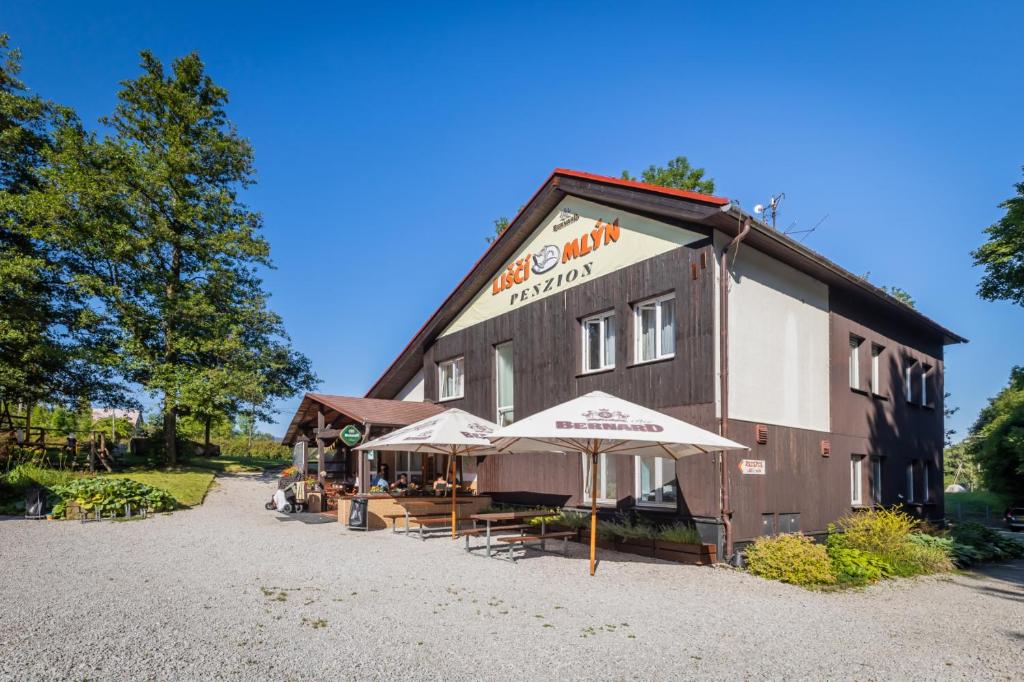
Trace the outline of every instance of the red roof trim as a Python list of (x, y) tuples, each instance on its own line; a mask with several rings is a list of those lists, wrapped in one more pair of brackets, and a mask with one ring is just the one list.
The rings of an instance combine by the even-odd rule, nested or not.
[(646, 183), (605, 176), (567, 169), (557, 168), (552, 175), (561, 175), (637, 189), (709, 203), (720, 206), (730, 203), (729, 199), (722, 197), (700, 193), (692, 191), (659, 186)]
[[(685, 190), (663, 187), (640, 182), (626, 180), (562, 168), (556, 168), (520, 209), (510, 223), (510, 228), (538, 196), (552, 181), (558, 175), (615, 185), (698, 201), (720, 206), (728, 204), (730, 200), (726, 198)], [(452, 291), (428, 318), (391, 364), (384, 371), (366, 393), (367, 396), (374, 391), (396, 363), (409, 351), (417, 337), (424, 331), (458, 291), (464, 286), (470, 277), (508, 230), (504, 232), (493, 242)]]

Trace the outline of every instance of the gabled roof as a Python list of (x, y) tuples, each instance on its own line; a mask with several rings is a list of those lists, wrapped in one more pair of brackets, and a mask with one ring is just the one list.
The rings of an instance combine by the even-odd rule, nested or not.
[(503, 233), (490, 246), (376, 382), (367, 393), (367, 397), (395, 395), (422, 366), (423, 351), (447, 326), (497, 270), (505, 265), (550, 211), (567, 195), (578, 197), (670, 221), (701, 225), (718, 230), (729, 236), (735, 236), (740, 230), (738, 217), (750, 219), (752, 230), (744, 242), (838, 289), (859, 297), (897, 316), (909, 325), (938, 338), (944, 343), (963, 343), (967, 340), (935, 322), (909, 306), (798, 242), (741, 211), (728, 198), (571, 170), (557, 168), (520, 210)]
[(301, 427), (310, 422), (315, 426), (317, 411), (324, 411), (328, 424), (340, 416), (346, 421), (379, 426), (404, 426), (409, 425), (443, 411), (444, 407), (431, 403), (421, 402), (341, 396), (313, 393), (306, 393), (296, 412), (282, 441), (286, 446), (294, 443), (300, 434)]

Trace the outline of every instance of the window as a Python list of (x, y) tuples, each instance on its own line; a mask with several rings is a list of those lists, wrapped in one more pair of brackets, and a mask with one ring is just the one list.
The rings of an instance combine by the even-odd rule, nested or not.
[(906, 361), (906, 365), (904, 374), (905, 390), (905, 398), (907, 402), (913, 403), (914, 399), (913, 386), (913, 380), (914, 368), (917, 362), (909, 359)]
[(906, 466), (906, 501), (912, 504), (915, 500), (914, 461), (909, 461)]
[(874, 455), (871, 459), (871, 468), (870, 493), (872, 502), (876, 505), (882, 505), (882, 458)]
[(640, 505), (661, 505), (675, 507), (677, 497), (675, 460), (670, 458), (650, 457), (635, 457), (636, 503)]
[(853, 455), (851, 458), (851, 502), (854, 506), (863, 504), (862, 491), (862, 473), (863, 455)]
[[(598, 459), (598, 490), (597, 503), (602, 504), (617, 504), (617, 486), (614, 460), (602, 452)], [(584, 500), (589, 503), (592, 499), (591, 482), (592, 484), (591, 465), (592, 457), (583, 454)]]
[(495, 346), (497, 415), (496, 421), (499, 426), (505, 426), (512, 423), (514, 418), (513, 407), (514, 402), (513, 385), (513, 347), (511, 341)]
[(439, 401), (456, 399), (464, 397), (464, 357), (458, 357), (443, 362), (439, 364)]
[(590, 372), (613, 368), (615, 364), (615, 319), (613, 311), (585, 319), (582, 322), (583, 352), (583, 372)]
[(927, 503), (931, 501), (931, 494), (929, 482), (930, 464), (928, 461), (921, 461), (922, 471), (923, 502)]
[(675, 326), (674, 293), (635, 305), (635, 334), (636, 340), (635, 361), (639, 363), (675, 356)]
[(851, 334), (849, 338), (849, 384), (852, 389), (860, 390), (860, 348), (863, 342), (862, 338)]
[(398, 452), (395, 457), (395, 464), (394, 481), (398, 481), (398, 476), (405, 473), (408, 481), (422, 484), (423, 480), (423, 475), (422, 468), (423, 462), (421, 453), (412, 453)]
[(876, 344), (872, 344), (871, 363), (871, 391), (876, 395), (882, 395), (881, 374), (881, 358), (884, 347)]
[(931, 380), (931, 373), (932, 367), (927, 364), (922, 364), (921, 373), (920, 398), (921, 405), (926, 406), (932, 406), (931, 395), (929, 384)]
[(778, 513), (778, 533), (796, 533), (800, 532), (800, 513)]

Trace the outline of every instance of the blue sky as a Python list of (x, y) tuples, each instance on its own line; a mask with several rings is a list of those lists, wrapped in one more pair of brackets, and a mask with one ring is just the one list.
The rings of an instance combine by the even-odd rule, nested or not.
[[(969, 345), (947, 349), (947, 389), (960, 410), (951, 423), (961, 434), (1021, 357), (1024, 309), (976, 299), (977, 271), (969, 255), (1021, 176), (1024, 154), (1020, 117), (1024, 100), (1018, 44), (1024, 6), (1016, 3), (788, 3), (752, 8), (743, 3), (446, 3), (386, 4), (270, 3), (5, 2), (1, 27), (24, 52), (24, 78), (35, 91), (76, 108), (88, 123), (112, 110), (118, 81), (138, 74), (138, 50), (148, 47), (164, 60), (198, 49), (214, 79), (231, 91), (230, 117), (255, 146), (260, 181), (244, 198), (263, 215), (277, 269), (265, 275), (273, 307), (284, 316), (296, 347), (311, 357), (326, 392), (362, 395), (481, 254), (493, 218), (513, 215), (555, 166), (615, 175), (684, 154), (715, 178), (718, 192), (750, 209), (774, 193), (785, 192), (779, 226), (809, 227), (829, 216), (806, 243), (850, 270), (910, 291), (922, 312), (972, 340)], [(286, 401), (271, 432), (281, 433), (298, 401)]]

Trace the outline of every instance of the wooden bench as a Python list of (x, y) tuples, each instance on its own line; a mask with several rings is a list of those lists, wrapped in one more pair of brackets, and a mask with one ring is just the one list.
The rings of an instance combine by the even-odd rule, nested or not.
[(423, 520), (438, 518), (446, 518), (450, 516), (450, 512), (426, 512), (420, 513), (411, 511), (407, 509), (403, 512), (394, 512), (381, 515), (385, 518), (392, 520), (392, 530), (394, 534), (398, 532), (397, 519), (405, 519), (405, 529), (404, 531), (407, 535), (410, 531), (410, 520), (414, 520), (419, 523)]
[[(469, 552), (471, 549), (469, 541), (470, 537), (482, 535), (486, 534), (489, 529), (485, 527), (477, 527), (459, 532), (465, 537), (466, 541), (465, 551)], [(522, 531), (534, 527), (528, 524), (510, 524), (508, 525), (494, 526), (490, 527), (490, 531)]]
[(546, 551), (545, 541), (551, 539), (559, 539), (563, 540), (562, 553), (564, 556), (567, 552), (568, 539), (577, 535), (575, 531), (564, 531), (558, 532), (539, 534), (512, 536), (503, 536), (495, 539), (499, 542), (506, 543), (508, 547), (507, 559), (514, 563), (516, 559), (513, 548), (517, 545), (521, 545), (525, 547), (528, 543), (539, 543), (539, 547), (542, 551)]

